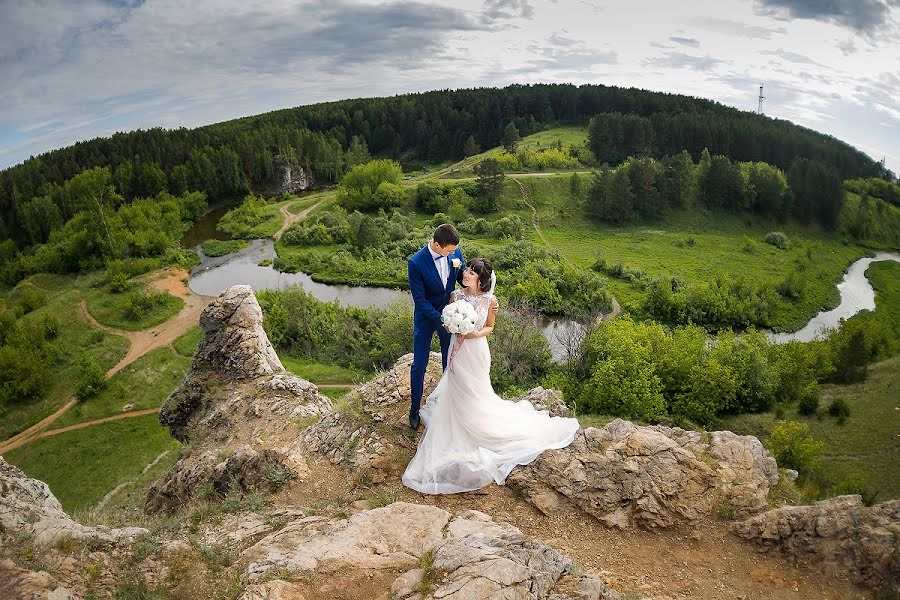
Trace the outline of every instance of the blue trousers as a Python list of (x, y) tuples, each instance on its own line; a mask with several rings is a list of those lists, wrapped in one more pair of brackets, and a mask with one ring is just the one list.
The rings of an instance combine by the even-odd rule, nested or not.
[(418, 412), (423, 394), (424, 378), (429, 359), (431, 342), (436, 331), (440, 341), (443, 369), (447, 368), (448, 353), (451, 336), (443, 327), (428, 323), (416, 324), (414, 331), (414, 357), (411, 367), (410, 375), (411, 395), (411, 412)]

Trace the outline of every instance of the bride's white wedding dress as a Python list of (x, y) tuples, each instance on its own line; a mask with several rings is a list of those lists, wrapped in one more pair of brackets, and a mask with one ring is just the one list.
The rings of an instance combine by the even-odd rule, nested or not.
[[(502, 484), (514, 466), (531, 463), (543, 450), (565, 447), (572, 442), (579, 425), (575, 418), (550, 417), (547, 411), (537, 411), (529, 401), (510, 402), (495, 395), (489, 375), (491, 357), (486, 337), (465, 339), (459, 348), (454, 335), (450, 346), (451, 358), (448, 368), (420, 411), (426, 430), (415, 455), (409, 464), (402, 478), (404, 485), (423, 493), (442, 494), (475, 490), (493, 482)], [(478, 316), (476, 330), (483, 328), (486, 321), (491, 299), (490, 295), (471, 296), (461, 290), (455, 290), (450, 301), (462, 299), (473, 304)]]

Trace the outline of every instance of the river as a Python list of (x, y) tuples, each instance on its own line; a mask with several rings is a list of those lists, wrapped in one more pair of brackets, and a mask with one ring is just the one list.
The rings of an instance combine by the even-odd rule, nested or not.
[[(315, 297), (326, 302), (337, 301), (346, 306), (385, 308), (395, 302), (412, 302), (408, 291), (384, 288), (325, 284), (316, 282), (306, 273), (283, 273), (270, 266), (258, 266), (261, 261), (271, 261), (276, 257), (272, 240), (252, 240), (248, 248), (222, 257), (205, 257), (198, 245), (196, 249), (201, 258), (201, 264), (191, 270), (189, 285), (194, 292), (209, 296), (216, 296), (228, 287), (237, 284), (249, 284), (254, 290), (281, 289), (296, 284), (301, 286)], [(859, 259), (850, 266), (838, 288), (841, 300), (836, 308), (818, 313), (804, 328), (792, 333), (767, 332), (768, 338), (777, 343), (795, 340), (806, 342), (821, 337), (824, 330), (837, 327), (841, 319), (847, 319), (862, 310), (875, 309), (874, 291), (864, 273), (872, 262), (887, 260), (900, 261), (900, 255), (881, 251), (876, 256)], [(545, 319), (539, 324), (557, 362), (566, 359), (566, 340), (579, 332), (584, 325), (569, 319)]]

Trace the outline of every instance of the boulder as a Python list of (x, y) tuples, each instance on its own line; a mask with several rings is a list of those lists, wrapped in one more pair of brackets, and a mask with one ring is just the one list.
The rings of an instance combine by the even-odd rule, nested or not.
[(132, 542), (136, 536), (147, 533), (146, 529), (137, 527), (119, 528), (111, 528), (104, 526), (85, 526), (75, 521), (64, 512), (59, 502), (44, 482), (30, 478), (18, 468), (8, 463), (0, 455), (0, 522), (7, 534), (26, 535), (35, 545), (48, 546), (59, 540), (69, 538), (76, 540), (96, 539), (115, 544)]
[(777, 465), (756, 438), (725, 432), (706, 434), (659, 426), (641, 427), (617, 418), (602, 428), (581, 429), (572, 444), (566, 448), (544, 452), (531, 464), (516, 468), (507, 479), (507, 484), (519, 491), (526, 499), (547, 515), (576, 506), (610, 526), (657, 528), (692, 523), (714, 512), (721, 516), (747, 515), (764, 509), (769, 487), (778, 481)]
[(833, 564), (856, 583), (894, 594), (900, 594), (900, 500), (893, 500), (869, 507), (864, 506), (859, 495), (849, 495), (827, 499), (810, 506), (786, 506), (768, 511), (733, 525), (736, 534), (754, 542), (766, 551), (778, 551), (794, 557)]

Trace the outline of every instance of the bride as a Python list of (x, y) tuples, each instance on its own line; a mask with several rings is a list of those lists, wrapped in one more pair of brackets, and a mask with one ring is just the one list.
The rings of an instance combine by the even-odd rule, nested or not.
[(531, 463), (543, 450), (565, 447), (572, 442), (579, 425), (575, 418), (550, 417), (546, 411), (537, 411), (528, 401), (512, 402), (504, 400), (494, 393), (489, 376), (491, 358), (486, 337), (493, 330), (494, 315), (491, 309), (497, 302), (493, 295), (495, 279), (491, 263), (485, 259), (472, 259), (462, 275), (463, 289), (454, 291), (450, 301), (463, 300), (472, 304), (478, 316), (475, 331), (464, 336), (452, 336), (449, 364), (435, 390), (429, 395), (420, 415), (427, 429), (402, 478), (404, 485), (423, 493), (442, 494), (475, 490), (493, 482), (502, 484), (514, 466)]

